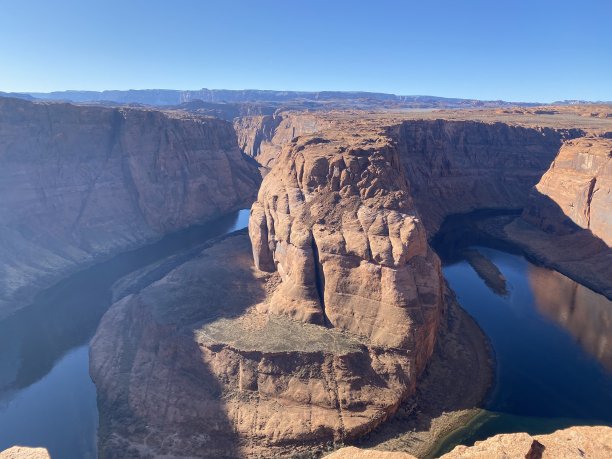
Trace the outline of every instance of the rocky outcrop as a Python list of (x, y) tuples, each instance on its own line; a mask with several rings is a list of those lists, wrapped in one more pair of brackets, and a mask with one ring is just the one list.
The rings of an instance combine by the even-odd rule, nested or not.
[(386, 420), (415, 389), (417, 379), (432, 352), (443, 306), (440, 264), (426, 242), (426, 235), (411, 200), (396, 150), (386, 137), (372, 134), (345, 137), (342, 131), (330, 131), (323, 137), (303, 136), (289, 143), (266, 178), (252, 211), (249, 227), (250, 241), (243, 235), (232, 236), (203, 251), (199, 257), (182, 264), (135, 293), (117, 299), (101, 323), (91, 348), (91, 373), (98, 389), (101, 416), (100, 447), (103, 457), (117, 457), (127, 449), (137, 454), (209, 457), (275, 456), (287, 451), (311, 453), (325, 445), (358, 438)]
[(45, 448), (36, 448), (17, 446), (15, 446), (1, 452), (0, 453), (0, 459), (50, 459), (50, 456), (48, 452)]
[(239, 150), (231, 124), (218, 120), (174, 115), (155, 111), (93, 107), (79, 107), (67, 104), (36, 104), (20, 100), (2, 98), (0, 102), (0, 156), (3, 166), (0, 170), (0, 250), (3, 255), (0, 261), (0, 316), (28, 302), (34, 293), (77, 267), (113, 253), (159, 237), (164, 234), (250, 204), (259, 185), (258, 170)]
[[(486, 440), (478, 442), (472, 447), (458, 446), (452, 451), (441, 456), (440, 459), (583, 459), (608, 459), (612, 454), (612, 428), (600, 426), (592, 427), (573, 427), (555, 432), (547, 435), (530, 435), (525, 433), (503, 434), (497, 435)], [(371, 450), (363, 450), (353, 447), (348, 447), (339, 450), (325, 457), (331, 459), (415, 459), (411, 454), (395, 452), (386, 452)]]
[(523, 215), (523, 219), (549, 233), (560, 235), (572, 233), (580, 229), (589, 230), (608, 245), (612, 246), (612, 172), (612, 139), (592, 136), (568, 141), (564, 143), (553, 163), (534, 188), (529, 205)]
[(374, 345), (409, 352), (415, 360), (415, 375), (422, 368), (431, 352), (442, 304), (442, 280), (439, 261), (427, 244), (426, 235), (411, 198), (408, 185), (400, 167), (398, 152), (386, 137), (367, 136), (353, 140), (333, 131), (320, 136), (303, 136), (289, 145), (277, 161), (277, 165), (264, 180), (257, 201), (253, 206), (249, 227), (256, 265), (262, 270), (277, 270), (283, 280), (271, 302), (271, 313), (289, 315), (296, 320), (323, 324), (367, 337)]
[(278, 276), (254, 269), (248, 236), (238, 233), (217, 242), (192, 259), (157, 275), (151, 284), (135, 292), (132, 286), (118, 293), (117, 301), (104, 317), (91, 345), (91, 373), (97, 387), (100, 412), (100, 456), (108, 458), (132, 456), (201, 457), (268, 457), (285, 454), (288, 448), (295, 453), (316, 451), (328, 442), (339, 442), (360, 436), (374, 425), (381, 422), (394, 410), (407, 387), (414, 383), (412, 358), (404, 352), (388, 352), (372, 345), (364, 337), (316, 325), (301, 323), (267, 313), (271, 302), (270, 293), (278, 286)]

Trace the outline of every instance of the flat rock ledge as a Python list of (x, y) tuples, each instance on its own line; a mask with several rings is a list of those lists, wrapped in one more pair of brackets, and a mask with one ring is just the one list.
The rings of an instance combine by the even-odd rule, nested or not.
[(0, 459), (50, 459), (50, 456), (48, 452), (45, 448), (36, 448), (20, 446), (14, 446), (1, 452), (0, 453)]
[[(450, 452), (440, 457), (440, 459), (586, 459), (607, 459), (612, 457), (612, 428), (603, 426), (580, 426), (557, 431), (551, 434), (532, 436), (526, 433), (504, 434), (497, 435), (469, 447), (460, 445), (456, 447)], [(325, 459), (418, 459), (408, 453), (394, 452), (387, 452), (347, 447), (328, 455)]]

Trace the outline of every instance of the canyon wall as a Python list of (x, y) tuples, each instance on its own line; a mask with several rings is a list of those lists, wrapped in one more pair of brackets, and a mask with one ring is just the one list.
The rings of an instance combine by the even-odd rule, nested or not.
[(566, 141), (552, 164), (531, 192), (530, 197), (521, 217), (504, 228), (505, 235), (535, 258), (611, 299), (612, 291), (612, 139), (600, 135), (590, 134), (583, 137)]
[(314, 454), (329, 446), (361, 437), (388, 419), (416, 388), (417, 380), (432, 353), (444, 308), (441, 264), (426, 242), (446, 215), (482, 208), (521, 208), (529, 202), (530, 191), (554, 160), (564, 140), (583, 134), (579, 130), (517, 127), (506, 124), (468, 121), (412, 120), (344, 114), (277, 113), (273, 116), (243, 117), (234, 121), (241, 147), (258, 161), (266, 174), (250, 215), (249, 234), (234, 234), (203, 248), (190, 259), (172, 259), (134, 276), (125, 292), (116, 292), (115, 302), (104, 318), (91, 346), (91, 373), (98, 389), (100, 412), (100, 450), (103, 457), (162, 455), (181, 457), (259, 457), (285, 453)]
[(252, 116), (245, 116), (235, 119), (234, 124), (240, 146), (244, 152), (255, 159), (262, 166), (264, 174), (270, 169), (281, 152), (283, 146), (289, 143), (292, 139), (301, 135), (310, 134), (330, 126), (333, 122), (324, 117), (308, 113), (286, 112), (278, 112), (274, 115)]
[(0, 98), (0, 156), (3, 166), (0, 170), (0, 250), (3, 255), (0, 261), (0, 316), (30, 301), (34, 292), (57, 280), (59, 276), (100, 257), (129, 248), (205, 219), (248, 205), (254, 197), (260, 181), (256, 167), (239, 150), (231, 124), (220, 120), (178, 116), (156, 111), (77, 106), (66, 104), (37, 104), (15, 99)]
[(447, 215), (467, 212), (484, 208), (501, 208), (516, 209), (524, 207), (528, 201), (531, 189), (554, 160), (565, 137), (571, 137), (581, 134), (579, 130), (557, 130), (549, 128), (528, 128), (499, 123), (485, 123), (473, 121), (424, 120), (410, 120), (392, 128), (392, 134), (397, 141), (401, 154), (402, 164), (411, 185), (411, 191), (426, 227), (433, 234)]
[(588, 230), (603, 241), (610, 247), (612, 242), (612, 139), (595, 136), (589, 136), (568, 141), (564, 143), (554, 161), (533, 190), (529, 204), (523, 215), (523, 219), (549, 233), (560, 235), (572, 233), (580, 229)]

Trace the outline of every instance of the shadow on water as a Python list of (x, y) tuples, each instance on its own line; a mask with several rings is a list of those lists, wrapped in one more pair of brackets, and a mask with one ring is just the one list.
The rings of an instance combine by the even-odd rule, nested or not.
[(195, 247), (210, 239), (246, 227), (249, 210), (244, 210), (166, 236), (154, 243), (119, 255), (77, 273), (40, 293), (32, 304), (0, 322), (0, 450), (15, 444), (47, 447), (52, 455), (59, 457), (95, 457), (96, 444), (97, 414), (95, 388), (89, 377), (88, 342), (93, 335), (101, 318), (111, 304), (111, 287), (120, 278), (136, 270), (169, 256)]
[[(442, 259), (445, 276), (463, 308), (475, 319), (491, 341), (496, 357), (496, 383), (485, 405), (486, 413), (446, 439), (435, 453), (440, 454), (448, 451), (458, 444), (470, 444), (496, 434), (513, 432), (546, 433), (573, 425), (612, 425), (612, 370), (611, 366), (612, 344), (609, 339), (612, 332), (612, 302), (557, 272), (532, 264), (503, 241), (487, 236), (481, 238), (476, 223), (488, 218), (499, 217), (499, 213), (484, 212), (477, 215), (456, 216), (432, 242)], [(507, 283), (509, 292), (506, 296), (495, 294), (462, 256), (466, 248), (475, 248), (499, 269)]]

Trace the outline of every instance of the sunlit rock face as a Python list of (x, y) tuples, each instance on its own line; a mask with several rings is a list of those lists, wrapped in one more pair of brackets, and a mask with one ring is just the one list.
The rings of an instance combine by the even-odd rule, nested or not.
[[(457, 446), (450, 452), (441, 456), (440, 459), (521, 459), (525, 458), (556, 459), (607, 459), (612, 451), (612, 428), (604, 426), (592, 426), (586, 427), (578, 426), (562, 430), (546, 435), (530, 435), (526, 433), (500, 434), (478, 442), (472, 446)], [(326, 457), (330, 459), (415, 459), (412, 455), (399, 452), (386, 452), (349, 447), (340, 449)]]
[(277, 165), (264, 180), (257, 201), (252, 208), (250, 231), (256, 263), (260, 269), (279, 271), (282, 281), (271, 302), (270, 313), (288, 315), (297, 320), (327, 325), (367, 337), (376, 346), (407, 350), (415, 357), (417, 371), (422, 369), (431, 350), (442, 305), (440, 263), (427, 244), (425, 231), (416, 212), (407, 181), (401, 170), (398, 153), (387, 137), (374, 135), (353, 139), (339, 131), (327, 131), (319, 136), (305, 136), (287, 146), (277, 161)]
[(0, 170), (0, 250), (3, 255), (0, 261), (0, 315), (30, 300), (33, 293), (76, 267), (105, 255), (137, 245), (167, 233), (250, 204), (254, 197), (260, 180), (257, 169), (239, 150), (231, 124), (219, 120), (173, 115), (156, 111), (77, 106), (66, 104), (36, 104), (21, 100), (0, 98), (0, 156), (3, 166)]
[(528, 274), (531, 289), (534, 293), (536, 306), (541, 313), (550, 318), (566, 329), (585, 351), (594, 356), (605, 367), (612, 371), (612, 302), (602, 295), (598, 294), (555, 271), (531, 265)]
[(36, 448), (20, 446), (15, 446), (0, 452), (0, 459), (50, 459), (50, 456), (48, 452), (45, 448)]
[(612, 139), (594, 136), (589, 136), (565, 142), (551, 166), (535, 187), (530, 203), (523, 216), (525, 220), (539, 227), (548, 233), (561, 234), (568, 234), (580, 229), (590, 230), (592, 234), (605, 242), (608, 246), (612, 246), (612, 172)]

